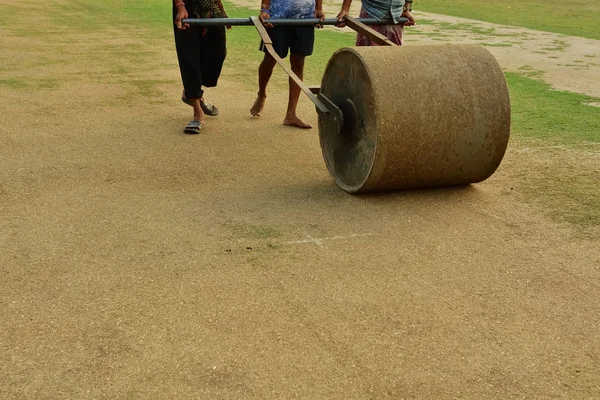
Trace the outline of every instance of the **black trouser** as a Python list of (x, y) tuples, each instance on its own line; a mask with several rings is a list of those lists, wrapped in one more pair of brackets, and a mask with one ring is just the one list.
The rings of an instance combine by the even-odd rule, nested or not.
[[(207, 87), (215, 87), (219, 78), (226, 55), (226, 38), (225, 27), (210, 27), (206, 28), (198, 27), (189, 27), (185, 30), (181, 30), (174, 26), (174, 32), (177, 55), (186, 98), (201, 98), (203, 94), (202, 86)], [(174, 20), (177, 12), (174, 8), (173, 13)]]

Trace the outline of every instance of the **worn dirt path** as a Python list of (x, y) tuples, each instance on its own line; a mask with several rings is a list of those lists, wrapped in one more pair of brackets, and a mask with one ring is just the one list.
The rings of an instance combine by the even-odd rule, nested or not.
[[(180, 85), (170, 33), (159, 35), (137, 26), (105, 26), (98, 31), (78, 32), (42, 17), (37, 28), (45, 35), (25, 37), (14, 34), (20, 25), (2, 28), (1, 54), (0, 157), (0, 399), (200, 399), (541, 398), (596, 398), (600, 396), (600, 247), (597, 235), (580, 235), (574, 227), (556, 224), (521, 199), (519, 174), (546, 156), (543, 152), (525, 153), (515, 140), (500, 169), (488, 182), (466, 188), (430, 190), (367, 196), (349, 196), (332, 185), (321, 156), (316, 131), (307, 132), (279, 126), (285, 93), (272, 93), (262, 119), (246, 117), (255, 92), (229, 78), (235, 66), (229, 64), (219, 88), (208, 95), (223, 111), (198, 137), (180, 133), (190, 111), (177, 100)], [(315, 123), (313, 107), (302, 99), (302, 114)], [(12, 11), (17, 22), (30, 16)]]

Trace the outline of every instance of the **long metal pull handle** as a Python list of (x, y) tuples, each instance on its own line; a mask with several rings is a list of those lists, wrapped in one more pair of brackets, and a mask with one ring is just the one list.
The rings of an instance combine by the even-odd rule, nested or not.
[[(205, 19), (190, 18), (182, 20), (183, 22), (192, 26), (252, 26), (253, 24), (250, 18), (207, 18)], [(326, 19), (322, 21), (316, 18), (295, 18), (291, 19), (277, 18), (269, 19), (269, 23), (275, 26), (304, 26), (327, 25), (333, 26), (339, 24), (339, 20), (332, 18)], [(378, 20), (374, 18), (355, 18), (353, 19), (366, 25), (395, 25), (394, 21), (390, 20)], [(398, 24), (402, 24), (408, 21), (406, 18), (400, 18)]]
[(284, 62), (279, 56), (273, 48), (272, 41), (261, 21), (256, 17), (250, 17), (250, 19), (256, 28), (260, 36), (267, 51), (275, 60), (279, 65), (310, 99), (315, 105), (320, 112), (326, 113), (330, 112), (328, 108), (311, 90)]

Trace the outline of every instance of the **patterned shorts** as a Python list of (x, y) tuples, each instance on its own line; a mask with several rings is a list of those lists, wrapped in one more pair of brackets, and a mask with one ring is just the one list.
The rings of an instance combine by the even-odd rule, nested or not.
[[(371, 28), (385, 36), (391, 41), (398, 45), (402, 45), (403, 41), (403, 25), (376, 25), (371, 27)], [(360, 34), (357, 34), (356, 42), (356, 46), (378, 46), (378, 44), (370, 40), (366, 37)], [(359, 17), (362, 18), (371, 18), (362, 8)]]

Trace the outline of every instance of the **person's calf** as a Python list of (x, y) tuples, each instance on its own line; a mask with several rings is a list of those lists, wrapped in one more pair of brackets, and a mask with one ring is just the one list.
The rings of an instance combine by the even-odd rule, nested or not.
[(263, 110), (265, 105), (267, 95), (266, 94), (266, 89), (276, 63), (275, 59), (274, 59), (266, 52), (263, 60), (259, 66), (258, 77), (259, 88), (256, 100), (250, 110), (251, 116), (259, 117)]
[[(301, 91), (300, 87), (290, 78), (289, 83), (289, 94), (288, 105), (285, 118), (283, 124), (288, 126), (292, 126), (304, 129), (310, 129), (311, 125), (304, 122), (296, 115), (296, 111)], [(301, 80), (303, 77), (303, 70), (305, 57), (294, 54), (291, 54), (290, 59), (290, 63), (293, 71)]]
[(205, 122), (205, 115), (202, 109), (200, 101), (200, 98), (190, 98), (192, 99), (188, 99), (190, 103), (190, 104), (193, 108), (194, 112), (194, 119), (203, 123)]
[(258, 74), (259, 96), (266, 97), (266, 89), (269, 81), (272, 75), (274, 69), (276, 65), (276, 61), (269, 54), (265, 54), (265, 56), (259, 67)]

